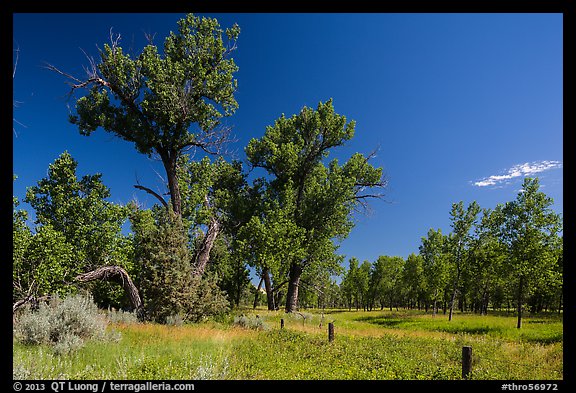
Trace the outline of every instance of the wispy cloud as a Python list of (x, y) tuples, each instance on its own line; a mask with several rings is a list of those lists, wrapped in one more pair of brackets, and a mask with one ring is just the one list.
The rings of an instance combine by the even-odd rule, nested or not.
[(515, 165), (500, 175), (494, 175), (472, 182), (473, 185), (478, 187), (495, 186), (514, 178), (530, 176), (542, 172), (553, 169), (562, 167), (562, 162), (556, 161), (542, 160), (544, 161), (537, 161)]

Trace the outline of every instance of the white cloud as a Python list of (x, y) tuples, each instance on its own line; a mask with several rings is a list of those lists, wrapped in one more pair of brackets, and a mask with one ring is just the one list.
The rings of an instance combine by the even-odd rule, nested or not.
[(516, 165), (507, 170), (504, 174), (498, 175), (493, 175), (471, 183), (476, 187), (496, 186), (514, 178), (531, 176), (541, 172), (562, 167), (562, 162), (556, 161), (542, 160), (544, 161), (536, 161), (529, 163), (525, 163)]

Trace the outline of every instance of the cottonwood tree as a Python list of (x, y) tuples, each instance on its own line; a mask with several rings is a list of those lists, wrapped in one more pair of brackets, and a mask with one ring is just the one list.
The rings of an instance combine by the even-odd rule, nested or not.
[(449, 262), (452, 272), (452, 292), (449, 307), (449, 321), (452, 320), (454, 306), (460, 283), (463, 272), (467, 267), (469, 249), (472, 238), (471, 230), (475, 224), (480, 211), (480, 207), (476, 201), (471, 202), (465, 210), (463, 201), (461, 201), (452, 205), (450, 216), (452, 231), (448, 238)]
[(507, 272), (503, 264), (506, 258), (506, 247), (497, 234), (497, 215), (490, 209), (483, 209), (481, 219), (474, 229), (474, 236), (470, 245), (470, 255), (469, 267), (465, 274), (465, 279), (474, 309), (484, 315), (488, 312), (489, 301), (492, 294), (496, 292), (498, 287), (502, 286), (502, 281), (507, 279)]
[[(71, 84), (71, 95), (81, 91), (85, 94), (76, 100), (70, 119), (78, 128), (82, 135), (88, 135), (100, 128), (119, 138), (133, 143), (138, 152), (160, 159), (164, 167), (173, 213), (182, 216), (181, 186), (178, 177), (179, 160), (189, 149), (198, 149), (209, 154), (219, 154), (229, 138), (230, 129), (222, 126), (222, 119), (233, 114), (238, 106), (234, 96), (237, 86), (234, 74), (238, 69), (231, 55), (236, 48), (236, 41), (240, 31), (237, 25), (223, 30), (216, 19), (196, 16), (189, 14), (178, 21), (178, 30), (166, 37), (161, 49), (151, 41), (137, 57), (124, 52), (120, 44), (121, 36), (111, 34), (110, 41), (99, 52), (99, 61), (91, 58), (86, 77), (75, 77), (49, 64), (48, 68), (66, 77)], [(160, 194), (138, 183), (136, 187), (153, 195), (165, 206), (166, 202)], [(216, 236), (208, 231), (205, 237), (209, 243)], [(208, 255), (211, 244), (205, 246)]]
[(379, 256), (372, 266), (370, 274), (370, 292), (374, 302), (378, 299), (380, 303), (380, 308), (383, 309), (387, 301), (390, 311), (397, 302), (399, 293), (398, 292), (402, 277), (402, 273), (404, 266), (404, 258), (397, 256)]
[(358, 311), (363, 304), (363, 300), (364, 296), (367, 291), (369, 283), (369, 275), (370, 267), (369, 263), (364, 264), (364, 270), (362, 270), (359, 260), (355, 257), (349, 258), (349, 267), (347, 272), (342, 281), (341, 287), (348, 300), (349, 309), (351, 309), (353, 303)]
[(263, 281), (267, 297), (268, 310), (273, 310), (277, 307), (275, 295), (286, 282), (287, 268), (284, 261), (303, 258), (305, 255), (303, 245), (305, 233), (303, 229), (297, 226), (292, 219), (293, 215), (293, 204), (289, 204), (285, 209), (280, 206), (277, 201), (269, 200), (264, 197), (254, 214), (246, 224), (239, 230), (237, 251), (258, 273)]
[(508, 265), (509, 277), (513, 279), (516, 287), (517, 328), (521, 329), (523, 307), (526, 297), (534, 288), (539, 281), (545, 279), (555, 271), (558, 258), (558, 252), (560, 239), (559, 234), (562, 229), (562, 218), (550, 208), (554, 200), (541, 192), (538, 178), (525, 178), (521, 190), (514, 201), (496, 207), (501, 214), (500, 219), (501, 237), (508, 250)]
[(355, 122), (347, 122), (346, 118), (334, 112), (332, 99), (324, 103), (320, 102), (316, 110), (305, 106), (299, 113), (288, 118), (283, 115), (267, 128), (264, 136), (259, 139), (252, 139), (246, 148), (247, 159), (252, 166), (265, 169), (270, 174), (266, 186), (281, 209), (292, 212), (290, 219), (304, 234), (304, 241), (299, 245), (304, 251), (304, 257), (293, 258), (282, 261), (288, 268), (288, 281), (286, 311), (293, 312), (297, 310), (298, 290), (302, 273), (314, 265), (321, 265), (323, 270), (337, 272), (340, 258), (336, 256), (337, 245), (335, 241), (344, 239), (353, 227), (351, 216), (354, 209), (364, 207), (368, 198), (382, 196), (371, 191), (385, 186), (381, 168), (375, 168), (368, 162), (372, 155), (367, 156), (357, 153), (341, 166), (336, 158), (325, 166), (324, 162), (332, 149), (343, 145), (354, 136)]
[(443, 235), (440, 229), (429, 229), (427, 236), (421, 239), (421, 244), (419, 248), (419, 252), (423, 259), (423, 273), (426, 278), (427, 288), (433, 302), (433, 316), (436, 316), (437, 310), (437, 301), (443, 297), (443, 292), (446, 286), (448, 278), (448, 271), (446, 251), (446, 247), (447, 237)]
[(424, 300), (424, 295), (426, 291), (426, 282), (424, 274), (423, 259), (421, 255), (412, 253), (407, 257), (402, 274), (402, 278), (405, 288), (407, 299), (407, 303), (410, 308), (416, 306), (419, 310)]
[(224, 234), (229, 237), (230, 241), (234, 242), (239, 227), (246, 222), (250, 202), (247, 189), (246, 174), (242, 173), (241, 162), (237, 161), (227, 162), (221, 157), (213, 161), (206, 157), (199, 161), (192, 161), (185, 155), (181, 158), (178, 170), (182, 200), (183, 222), (188, 232), (193, 248), (192, 263), (194, 267), (193, 274), (199, 276), (203, 275), (207, 267), (213, 247), (219, 235)]

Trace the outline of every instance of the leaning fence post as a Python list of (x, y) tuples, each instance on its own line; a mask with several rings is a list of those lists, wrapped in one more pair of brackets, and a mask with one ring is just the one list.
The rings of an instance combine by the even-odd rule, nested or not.
[(463, 346), (462, 349), (462, 378), (466, 380), (469, 376), (471, 372), (472, 364), (472, 347), (470, 346)]
[(334, 339), (334, 324), (332, 323), (328, 323), (328, 338), (329, 342), (332, 342)]

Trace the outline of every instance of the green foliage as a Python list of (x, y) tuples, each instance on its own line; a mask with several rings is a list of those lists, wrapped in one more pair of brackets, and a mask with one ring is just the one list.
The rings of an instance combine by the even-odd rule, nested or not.
[(423, 258), (423, 273), (426, 283), (428, 297), (437, 305), (437, 301), (443, 298), (444, 291), (448, 282), (448, 278), (449, 271), (447, 249), (448, 238), (442, 234), (440, 229), (436, 230), (430, 229), (426, 238), (421, 238), (421, 245), (419, 248), (420, 254)]
[[(198, 142), (199, 135), (187, 132), (192, 123), (197, 123), (203, 131), (208, 132), (218, 126), (220, 117), (232, 114), (238, 106), (233, 95), (238, 83), (233, 77), (238, 68), (232, 59), (227, 57), (234, 48), (240, 30), (237, 25), (223, 31), (216, 19), (196, 16), (190, 14), (178, 21), (178, 30), (165, 38), (162, 54), (156, 45), (149, 44), (134, 58), (122, 50), (117, 41), (105, 45), (100, 52), (100, 62), (97, 67), (98, 74), (106, 83), (94, 83), (88, 94), (76, 101), (76, 113), (71, 116), (71, 121), (78, 126), (81, 133), (88, 135), (99, 127), (135, 144), (138, 151), (147, 155), (166, 147), (168, 151), (176, 151)], [(228, 38), (227, 44), (223, 34)]]
[[(110, 194), (109, 190), (102, 182), (100, 174), (86, 175), (79, 179), (76, 174), (78, 164), (68, 152), (64, 152), (48, 167), (48, 176), (38, 181), (37, 185), (28, 188), (25, 200), (36, 212), (36, 231), (32, 237), (28, 235), (20, 220), (14, 217), (15, 242), (17, 251), (14, 256), (14, 278), (22, 290), (33, 286), (37, 296), (57, 293), (62, 295), (74, 289), (67, 286), (76, 275), (106, 264), (120, 265), (131, 272), (131, 241), (121, 234), (121, 227), (127, 216), (128, 211), (125, 207), (106, 201)], [(105, 305), (121, 306), (123, 295), (120, 286), (96, 282), (89, 285), (98, 303)]]
[(400, 301), (401, 290), (402, 286), (402, 275), (405, 262), (402, 257), (398, 257), (380, 256), (371, 268), (369, 286), (370, 302), (372, 306), (378, 300), (382, 309), (387, 303), (390, 309)]
[[(256, 230), (260, 225), (267, 229), (279, 225), (290, 232), (284, 246), (276, 243), (275, 247), (284, 247), (292, 250), (294, 255), (281, 259), (282, 267), (267, 266), (281, 274), (290, 273), (289, 292), (286, 309), (293, 312), (296, 305), (297, 287), (302, 273), (310, 269), (337, 273), (341, 258), (336, 255), (336, 241), (346, 238), (353, 226), (350, 213), (369, 195), (361, 193), (370, 188), (383, 186), (382, 168), (374, 168), (362, 154), (356, 153), (342, 166), (335, 158), (327, 166), (323, 163), (333, 148), (343, 145), (354, 136), (355, 123), (335, 113), (331, 99), (325, 103), (320, 102), (316, 110), (305, 107), (298, 114), (288, 118), (283, 115), (267, 128), (263, 138), (251, 140), (245, 150), (251, 166), (265, 169), (271, 176), (270, 180), (259, 179), (265, 195), (263, 208), (251, 224)], [(271, 250), (267, 247), (265, 231), (261, 231), (263, 247), (254, 246), (255, 261), (263, 261)]]
[[(17, 209), (19, 202), (18, 198), (13, 197), (13, 221), (12, 244), (13, 266), (13, 299), (14, 301), (25, 296), (27, 290), (30, 286), (33, 279), (31, 276), (34, 272), (26, 266), (25, 254), (33, 236), (26, 222), (27, 218), (27, 211)], [(17, 175), (13, 175), (13, 181), (17, 179)]]
[(147, 227), (147, 231), (138, 234), (137, 253), (137, 263), (140, 267), (138, 280), (142, 298), (149, 318), (163, 323), (169, 316), (186, 312), (192, 278), (192, 270), (187, 246), (187, 242), (181, 220), (169, 210), (161, 219), (157, 226)]
[[(450, 215), (452, 232), (444, 236), (440, 230), (430, 229), (422, 239), (418, 254), (411, 254), (405, 262), (400, 259), (393, 264), (390, 256), (381, 256), (371, 266), (371, 273), (368, 288), (369, 300), (361, 305), (359, 294), (365, 291), (365, 285), (357, 282), (360, 271), (357, 260), (353, 257), (339, 287), (343, 295), (339, 305), (351, 308), (353, 304), (370, 309), (378, 298), (383, 299), (388, 293), (396, 299), (396, 306), (424, 308), (435, 306), (433, 314), (441, 305), (445, 312), (450, 307), (450, 318), (454, 308), (487, 314), (489, 309), (498, 310), (516, 303), (516, 311), (520, 310), (519, 321), (523, 307), (528, 304), (533, 312), (545, 310), (561, 310), (563, 301), (562, 292), (563, 251), (562, 218), (550, 209), (552, 200), (539, 190), (538, 179), (525, 178), (523, 189), (514, 201), (498, 205), (493, 209), (482, 209), (475, 201), (465, 207), (463, 202), (453, 203)], [(403, 279), (398, 281), (398, 271)]]
[(138, 212), (133, 215), (133, 226), (139, 232), (135, 235), (136, 243), (137, 263), (139, 267), (139, 275), (137, 279), (147, 314), (150, 319), (159, 322), (164, 323), (168, 317), (175, 315), (181, 315), (184, 321), (191, 321), (196, 322), (212, 315), (217, 315), (225, 311), (228, 305), (227, 299), (218, 287), (215, 277), (201, 277), (193, 275), (187, 243), (187, 237), (181, 219), (169, 210), (160, 216), (158, 223), (154, 223), (149, 212)]
[(67, 285), (78, 274), (82, 272), (81, 267), (77, 262), (74, 249), (66, 240), (65, 236), (60, 232), (56, 230), (49, 224), (39, 227), (33, 236), (25, 252), (24, 257), (25, 263), (19, 266), (14, 266), (16, 273), (20, 278), (20, 284), (28, 288), (32, 287), (35, 293), (39, 295), (57, 294), (62, 296), (75, 291), (74, 287)]
[(248, 300), (253, 300), (253, 295), (250, 291), (252, 286), (250, 282), (250, 271), (247, 269), (245, 260), (240, 257), (233, 244), (234, 240), (230, 240), (231, 235), (224, 235), (217, 238), (215, 244), (210, 253), (210, 262), (207, 273), (219, 277), (218, 286), (226, 293), (231, 306), (238, 307), (242, 303), (247, 303)]

